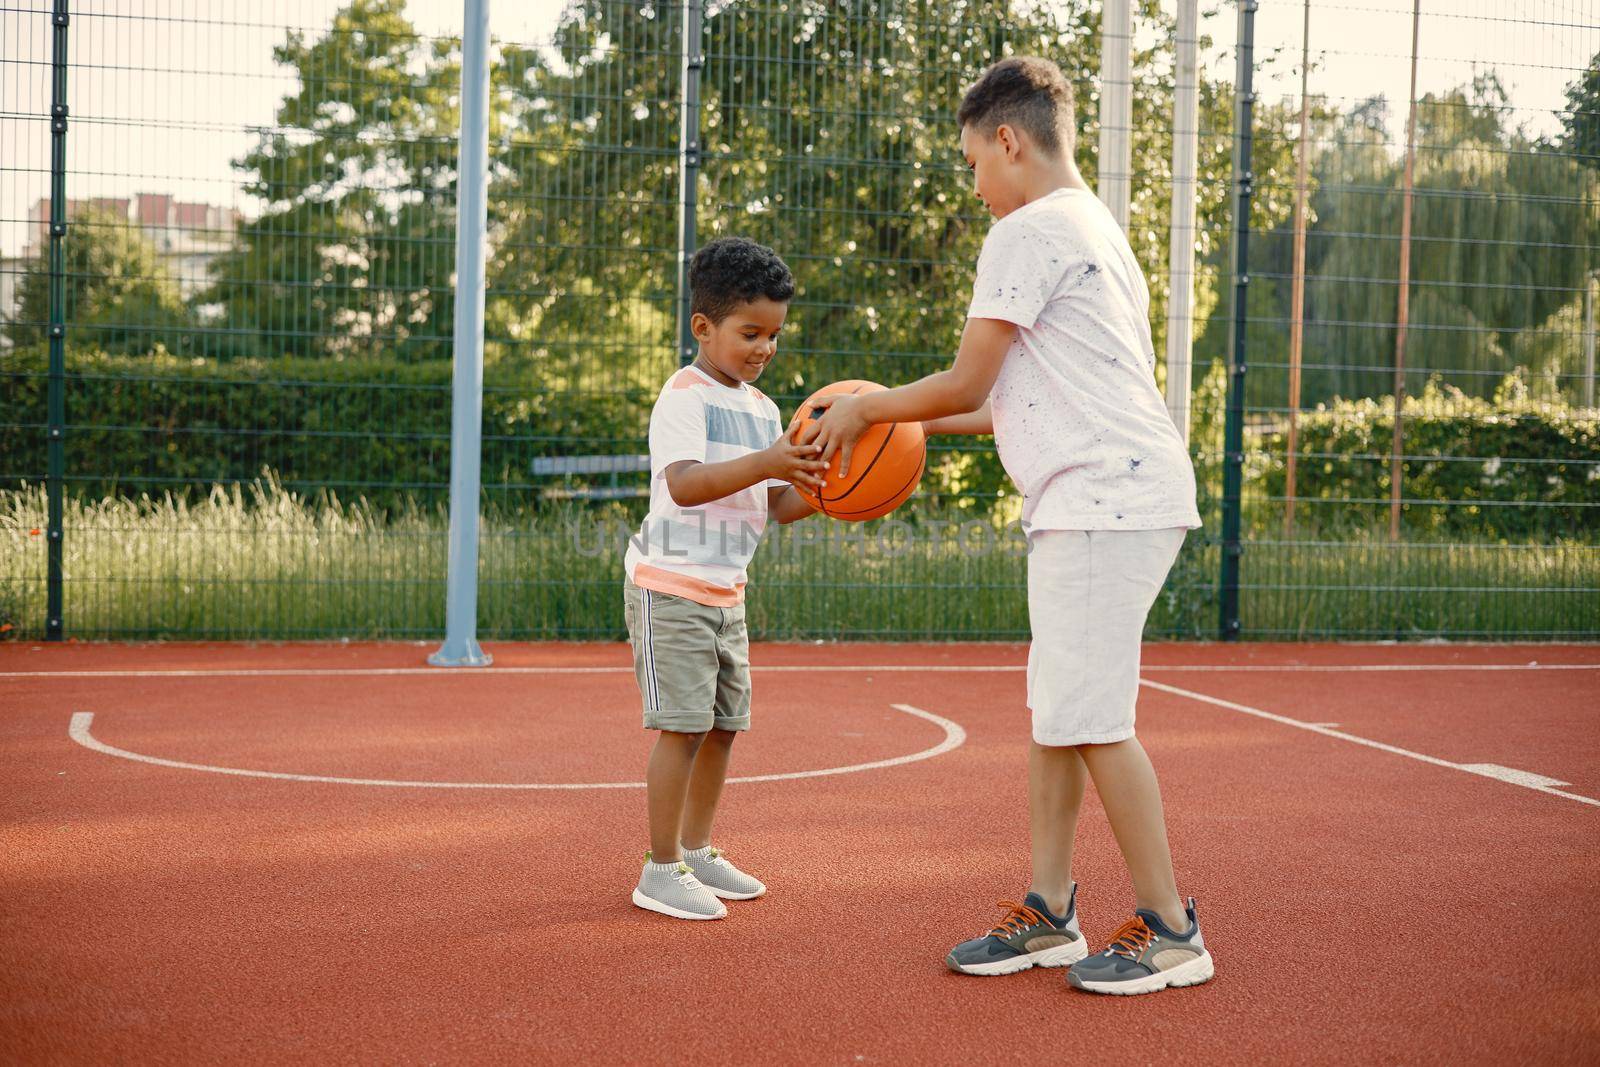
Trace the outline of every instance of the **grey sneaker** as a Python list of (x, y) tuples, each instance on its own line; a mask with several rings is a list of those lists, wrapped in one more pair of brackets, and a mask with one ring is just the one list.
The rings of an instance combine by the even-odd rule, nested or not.
[(713, 846), (695, 850), (684, 850), (685, 861), (693, 870), (699, 881), (717, 897), (727, 900), (747, 900), (762, 896), (766, 891), (765, 885), (757, 879), (734, 866), (721, 851)]
[(696, 877), (691, 867), (683, 862), (659, 864), (646, 859), (638, 887), (633, 892), (632, 901), (636, 906), (680, 919), (699, 920), (719, 919), (726, 916), (726, 907)]
[(977, 975), (1004, 975), (1037, 966), (1054, 967), (1066, 966), (1084, 958), (1087, 953), (1087, 945), (1080, 931), (1075, 911), (1076, 888), (1074, 884), (1064, 917), (1055, 917), (1039, 895), (1029, 892), (1022, 904), (1004, 900), (1000, 906), (1009, 909), (1002, 922), (982, 936), (959, 944), (947, 955), (946, 964), (956, 972)]
[(1156, 913), (1145, 909), (1136, 909), (1135, 916), (1116, 931), (1106, 949), (1075, 964), (1067, 975), (1068, 984), (1082, 990), (1120, 995), (1136, 995), (1173, 987), (1197, 985), (1210, 979), (1214, 973), (1213, 959), (1205, 947), (1198, 923), (1194, 898), (1187, 900), (1188, 933), (1180, 934), (1167, 927)]

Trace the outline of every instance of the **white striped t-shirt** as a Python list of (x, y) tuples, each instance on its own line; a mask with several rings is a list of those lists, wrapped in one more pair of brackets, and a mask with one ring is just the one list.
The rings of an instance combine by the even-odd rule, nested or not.
[(731, 495), (691, 508), (678, 507), (668, 489), (664, 472), (670, 464), (688, 459), (709, 464), (730, 461), (768, 447), (784, 433), (779, 409), (771, 400), (748, 384), (726, 387), (693, 366), (680, 369), (665, 384), (652, 410), (649, 432), (651, 463), (650, 509), (640, 529), (630, 541), (624, 560), (627, 575), (638, 587), (680, 596), (708, 606), (728, 607), (742, 603), (748, 565), (761, 539), (768, 517), (767, 489), (789, 484), (782, 480), (767, 480)]

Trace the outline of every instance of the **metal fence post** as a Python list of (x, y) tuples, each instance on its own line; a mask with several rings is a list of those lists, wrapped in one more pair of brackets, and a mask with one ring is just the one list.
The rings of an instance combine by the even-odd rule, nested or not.
[(1106, 0), (1103, 4), (1101, 34), (1101, 95), (1099, 109), (1100, 128), (1096, 186), (1098, 196), (1109, 209), (1121, 228), (1126, 231), (1129, 225), (1131, 188), (1132, 54), (1131, 6), (1129, 0)]
[(49, 266), (49, 297), (47, 416), (47, 603), (45, 635), (47, 641), (62, 641), (64, 634), (63, 548), (65, 396), (65, 354), (66, 272), (64, 243), (67, 230), (66, 179), (68, 40), (69, 16), (67, 0), (55, 0), (53, 12), (51, 133), (52, 137)]
[(480, 649), (476, 638), (485, 290), (485, 238), (487, 205), (489, 0), (464, 0), (461, 88), (461, 116), (457, 179), (457, 273), (455, 302), (449, 546), (445, 642), (427, 661), (436, 666), (486, 666), (493, 660)]
[(1243, 546), (1240, 538), (1244, 399), (1248, 321), (1248, 243), (1253, 187), (1252, 159), (1253, 85), (1253, 31), (1257, 0), (1239, 0), (1235, 110), (1234, 195), (1233, 311), (1230, 329), (1230, 358), (1224, 434), (1223, 524), (1220, 587), (1220, 638), (1235, 641), (1241, 633), (1239, 602), (1240, 562)]
[(1192, 395), (1193, 331), (1197, 152), (1199, 136), (1198, 105), (1198, 0), (1178, 0), (1177, 15), (1173, 141), (1171, 154), (1172, 180), (1169, 245), (1169, 274), (1170, 294), (1167, 314), (1165, 399), (1169, 413), (1186, 445), (1190, 440)]
[(689, 365), (697, 356), (697, 346), (691, 331), (691, 293), (689, 283), (689, 267), (696, 248), (696, 215), (697, 181), (701, 151), (699, 121), (701, 73), (706, 62), (702, 28), (702, 0), (684, 0), (680, 49), (681, 61), (679, 161), (680, 165), (677, 299), (677, 331), (680, 365)]

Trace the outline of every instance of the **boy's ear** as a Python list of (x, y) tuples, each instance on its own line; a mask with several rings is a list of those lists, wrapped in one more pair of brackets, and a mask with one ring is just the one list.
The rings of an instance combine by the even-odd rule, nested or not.
[(695, 312), (691, 318), (691, 333), (696, 339), (703, 342), (711, 335), (714, 325), (707, 315), (701, 312)]
[(1017, 129), (1007, 124), (1002, 123), (996, 127), (994, 138), (1009, 161), (1015, 161), (1021, 150), (1021, 139)]

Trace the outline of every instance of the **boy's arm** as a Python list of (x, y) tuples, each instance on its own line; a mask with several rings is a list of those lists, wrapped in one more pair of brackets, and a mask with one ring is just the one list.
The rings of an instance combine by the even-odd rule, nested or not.
[(982, 407), (992, 388), (1017, 330), (1016, 324), (1000, 319), (968, 318), (954, 366), (905, 386), (856, 396), (846, 395), (821, 398), (813, 404), (828, 409), (802, 433), (802, 441), (823, 445), (820, 458), (827, 462), (837, 450), (842, 453), (840, 475), (847, 475), (853, 445), (872, 424), (890, 422), (921, 422), (974, 412)]
[(923, 428), (926, 435), (943, 434), (991, 435), (994, 431), (991, 401), (986, 400), (982, 406), (974, 412), (923, 421)]
[(800, 495), (792, 485), (768, 489), (769, 519), (779, 524), (788, 524), (815, 513), (815, 509)]
[(690, 508), (728, 496), (770, 479), (799, 482), (819, 491), (822, 486), (820, 474), (828, 465), (815, 459), (819, 446), (807, 444), (793, 444), (784, 436), (766, 449), (748, 454), (737, 459), (714, 463), (706, 463), (693, 460), (679, 460), (668, 465), (663, 472), (671, 498), (679, 507)]

